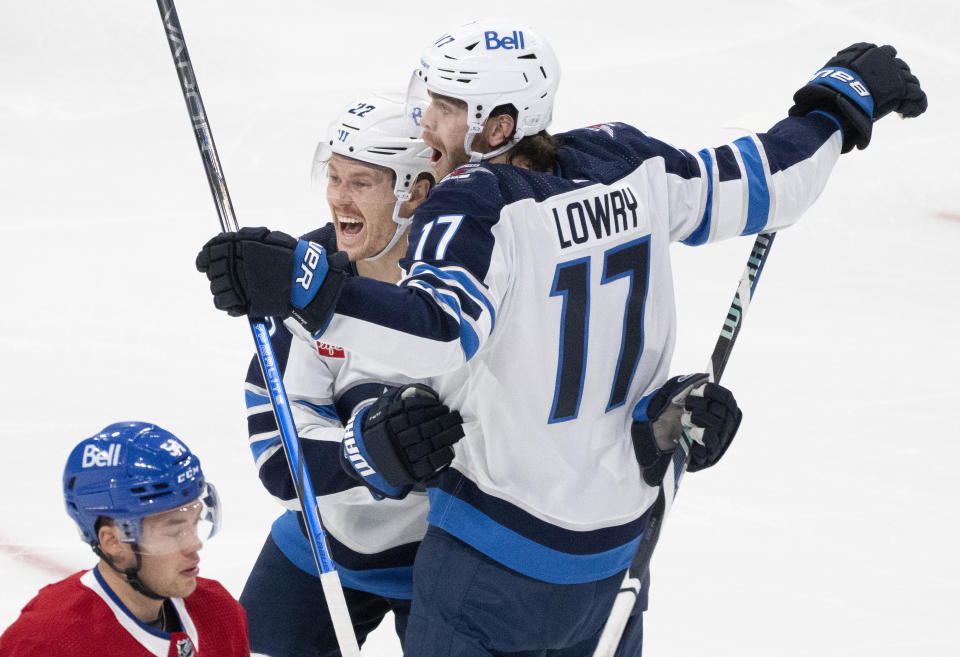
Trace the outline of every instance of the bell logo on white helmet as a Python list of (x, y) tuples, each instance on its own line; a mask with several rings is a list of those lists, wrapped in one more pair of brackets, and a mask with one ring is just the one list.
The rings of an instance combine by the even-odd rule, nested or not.
[[(422, 103), (428, 92), (461, 100), (467, 104), (468, 133), (465, 139), (465, 149), (473, 161), (490, 158), (506, 150), (525, 136), (545, 130), (551, 123), (554, 100), (560, 79), (559, 63), (549, 43), (530, 28), (503, 19), (483, 19), (464, 25), (442, 36), (422, 52), (419, 67), (414, 72), (408, 92), (408, 104)], [(470, 147), (474, 136), (481, 132), (492, 111), (502, 105), (512, 105), (517, 112), (516, 129), (511, 142), (492, 152), (483, 154), (473, 153)]]
[(488, 50), (493, 50), (501, 48), (506, 50), (515, 49), (524, 50), (524, 43), (523, 32), (514, 30), (511, 36), (506, 36), (499, 38), (496, 31), (488, 31), (484, 33), (485, 45)]

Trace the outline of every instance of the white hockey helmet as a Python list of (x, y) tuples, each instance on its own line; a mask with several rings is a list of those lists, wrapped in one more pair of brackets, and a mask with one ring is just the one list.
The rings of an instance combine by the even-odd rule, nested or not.
[[(508, 149), (524, 136), (536, 134), (551, 124), (554, 100), (560, 79), (559, 63), (549, 43), (530, 28), (507, 19), (483, 19), (461, 26), (442, 36), (422, 52), (419, 67), (414, 71), (408, 91), (408, 104), (414, 113), (416, 106), (429, 101), (427, 91), (467, 102), (468, 133), (465, 138), (465, 149), (473, 161), (490, 158)], [(479, 154), (471, 150), (472, 138), (482, 131), (485, 122), (497, 106), (510, 104), (517, 110), (516, 129), (512, 141), (491, 153)]]
[(392, 217), (397, 226), (394, 236), (386, 247), (368, 260), (376, 260), (393, 247), (413, 220), (399, 217), (400, 206), (410, 198), (412, 187), (421, 173), (433, 174), (430, 160), (432, 151), (420, 138), (419, 113), (408, 113), (404, 98), (401, 94), (371, 93), (352, 101), (329, 126), (326, 138), (320, 141), (315, 151), (312, 172), (314, 185), (326, 179), (326, 165), (332, 155), (336, 154), (370, 164), (382, 166), (392, 170), (395, 178), (394, 193), (397, 199)]

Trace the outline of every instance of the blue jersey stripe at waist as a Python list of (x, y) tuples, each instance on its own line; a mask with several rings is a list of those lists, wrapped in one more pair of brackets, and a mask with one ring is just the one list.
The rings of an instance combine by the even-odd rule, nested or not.
[[(500, 520), (505, 516), (500, 512), (499, 518), (481, 510), (459, 495), (454, 495), (439, 488), (429, 488), (430, 506), (427, 522), (442, 529), (507, 567), (527, 576), (543, 581), (561, 584), (583, 583), (604, 579), (624, 570), (630, 565), (639, 543), (649, 514), (645, 514), (637, 521), (618, 526), (591, 531), (577, 532), (550, 525), (514, 507), (510, 519), (514, 526), (522, 513), (530, 520), (520, 533)], [(486, 510), (503, 511), (499, 505), (488, 505)], [(560, 543), (574, 550), (565, 550), (558, 547)], [(562, 541), (550, 540), (562, 537)]]
[[(344, 586), (391, 598), (409, 599), (412, 594), (412, 567), (418, 543), (405, 544), (374, 554), (364, 554), (355, 552), (327, 533), (328, 545)], [(299, 569), (312, 576), (317, 576), (317, 569), (308, 540), (302, 532), (297, 512), (288, 511), (273, 522), (271, 535), (278, 548)]]
[[(618, 548), (641, 534), (648, 521), (648, 514), (643, 514), (628, 523), (586, 531), (570, 530), (550, 523), (534, 516), (507, 501), (484, 492), (471, 480), (455, 469), (450, 468), (431, 480), (429, 492), (436, 488), (464, 502), (503, 527), (523, 537), (558, 551), (573, 554), (596, 554)], [(431, 515), (435, 513), (431, 496)]]

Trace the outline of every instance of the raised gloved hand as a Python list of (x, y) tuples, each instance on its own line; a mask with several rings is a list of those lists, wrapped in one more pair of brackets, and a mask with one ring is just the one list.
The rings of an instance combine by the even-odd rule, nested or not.
[(372, 404), (357, 411), (347, 424), (341, 455), (341, 464), (346, 472), (372, 490), (375, 494), (399, 499), (407, 494), (415, 484), (420, 484), (448, 466), (454, 458), (452, 445), (463, 437), (462, 420), (459, 411), (452, 411), (440, 401), (435, 391), (422, 383), (389, 388)]
[(803, 116), (817, 110), (830, 114), (840, 123), (844, 133), (842, 152), (846, 153), (856, 146), (863, 150), (870, 142), (873, 122), (894, 111), (905, 117), (917, 117), (927, 109), (927, 98), (916, 76), (912, 74), (906, 62), (896, 57), (897, 50), (891, 45), (878, 46), (868, 43), (857, 43), (837, 53), (808, 83), (794, 94), (794, 104), (789, 111), (789, 116)]
[(637, 460), (641, 467), (645, 482), (651, 486), (659, 486), (685, 427), (695, 441), (691, 446), (687, 470), (692, 472), (712, 466), (719, 461), (733, 440), (743, 416), (731, 392), (718, 384), (708, 382), (708, 374), (692, 374), (672, 378), (656, 391), (641, 400), (634, 409), (631, 430)]
[(284, 233), (261, 227), (245, 227), (234, 233), (221, 233), (207, 242), (196, 258), (197, 269), (207, 275), (214, 298), (214, 305), (232, 316), (273, 317), (284, 318), (292, 316), (313, 333), (325, 328), (333, 312), (344, 281), (351, 273), (348, 257), (342, 252), (329, 254), (317, 243), (296, 239)]

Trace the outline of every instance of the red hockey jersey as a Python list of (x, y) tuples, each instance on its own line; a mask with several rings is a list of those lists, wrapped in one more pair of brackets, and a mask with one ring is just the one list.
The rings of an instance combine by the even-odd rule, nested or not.
[(173, 633), (162, 632), (143, 623), (130, 612), (104, 581), (97, 569), (77, 573), (57, 583), (44, 587), (23, 609), (20, 616), (0, 637), (0, 657), (51, 657), (59, 654), (81, 657), (249, 657), (249, 650), (245, 612), (237, 601), (216, 581), (198, 577), (196, 590), (185, 599), (171, 598), (180, 619), (182, 631)]

